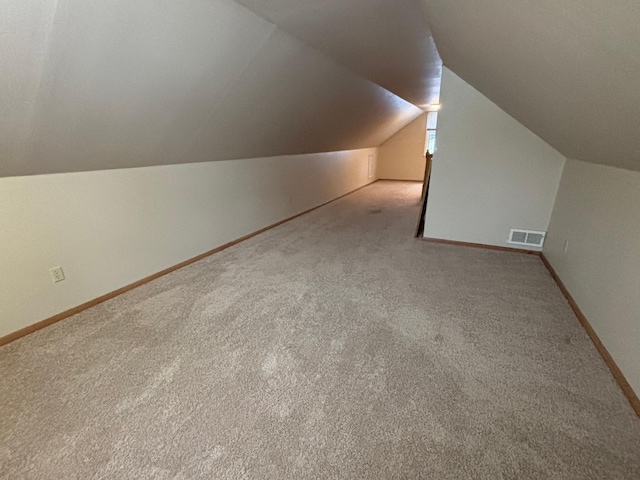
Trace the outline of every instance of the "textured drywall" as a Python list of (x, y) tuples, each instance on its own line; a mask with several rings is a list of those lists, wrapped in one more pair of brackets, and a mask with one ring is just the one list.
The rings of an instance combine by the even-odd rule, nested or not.
[(378, 160), (378, 176), (383, 179), (408, 180), (417, 180), (421, 181), (424, 179), (425, 159), (426, 114), (419, 117), (397, 133), (380, 146)]
[[(353, 151), (100, 171), (3, 178), (0, 183), (0, 263), (3, 272), (11, 272), (0, 277), (0, 337), (48, 317), (78, 305), (344, 194), (374, 180), (368, 177), (368, 156), (377, 154), (375, 148)], [(49, 268), (61, 265), (67, 280), (53, 285), (48, 273)]]
[(620, 0), (613, 2), (598, 0), (482, 0), (462, 2), (447, 0), (421, 0), (444, 64), (567, 157), (593, 162), (640, 170), (640, 89), (637, 82), (640, 77), (640, 3), (636, 0)]
[(432, 168), (429, 197), (426, 214), (425, 236), (444, 239), (501, 246), (506, 246), (510, 229), (515, 228), (546, 231), (548, 226), (565, 158), (538, 137), (445, 67), (443, 74), (441, 110), (438, 119), (437, 142)]
[(43, 0), (23, 5), (23, 0), (6, 0), (1, 7), (0, 97), (4, 100), (0, 131), (0, 176), (69, 172), (334, 151), (377, 146), (420, 114), (421, 110), (338, 63), (232, 0), (128, 1)]
[(23, 161), (24, 151), (29, 139), (40, 81), (43, 72), (45, 60), (56, 9), (57, 1), (47, 0), (3, 0), (0, 4), (0, 177), (8, 169), (9, 163), (18, 164)]
[(640, 173), (568, 159), (566, 164), (557, 197), (544, 250), (546, 256), (635, 391), (640, 394), (640, 216), (637, 209), (640, 204)]

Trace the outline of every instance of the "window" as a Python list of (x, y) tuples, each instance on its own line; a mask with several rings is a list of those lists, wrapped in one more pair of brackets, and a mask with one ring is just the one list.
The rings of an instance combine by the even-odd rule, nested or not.
[(432, 154), (435, 152), (436, 134), (437, 122), (438, 116), (438, 112), (427, 112), (427, 127), (425, 145), (425, 150)]

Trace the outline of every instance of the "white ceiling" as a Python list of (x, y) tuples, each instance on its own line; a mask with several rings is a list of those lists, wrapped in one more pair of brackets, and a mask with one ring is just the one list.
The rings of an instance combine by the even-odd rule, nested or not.
[(444, 64), (567, 157), (640, 171), (640, 1), (622, 0), (606, 3), (599, 0), (473, 0), (237, 0), (282, 29), (335, 59), (343, 65), (416, 105), (435, 103), (438, 99), (442, 57)]
[(180, 1), (122, 0), (3, 0), (0, 4), (0, 95), (3, 109), (0, 122), (0, 176), (53, 173), (333, 151), (377, 146), (420, 114), (421, 110), (231, 0), (186, 0)]
[(442, 64), (419, 0), (236, 0), (261, 16), (276, 24), (279, 28), (300, 39), (346, 66), (351, 70), (385, 88), (415, 105), (422, 106), (438, 102)]
[(438, 102), (441, 62), (432, 35), (447, 66), (567, 157), (640, 170), (640, 1), (626, 0), (604, 3), (600, 0), (349, 0), (199, 0), (167, 1), (3, 0), (0, 4), (0, 92), (3, 110), (0, 120), (0, 176), (63, 172), (342, 150), (379, 145), (420, 113), (416, 106)]
[(598, 0), (477, 0), (470, 1), (422, 0), (429, 23), (445, 65), (566, 156), (576, 159), (640, 170), (640, 3), (636, 0), (617, 0), (613, 2)]

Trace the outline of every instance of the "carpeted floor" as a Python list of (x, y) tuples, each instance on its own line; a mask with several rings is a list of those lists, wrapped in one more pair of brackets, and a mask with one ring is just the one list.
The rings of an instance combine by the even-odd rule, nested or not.
[(412, 238), (418, 214), (419, 184), (381, 182), (0, 349), (0, 477), (4, 479), (456, 479), (640, 479), (640, 424), (538, 257), (431, 243)]

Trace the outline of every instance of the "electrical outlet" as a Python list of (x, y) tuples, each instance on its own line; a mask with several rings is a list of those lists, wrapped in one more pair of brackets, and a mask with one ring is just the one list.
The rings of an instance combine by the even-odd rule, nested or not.
[(60, 282), (64, 280), (65, 280), (65, 276), (63, 270), (61, 266), (57, 266), (50, 269), (49, 271), (53, 282), (56, 283)]

